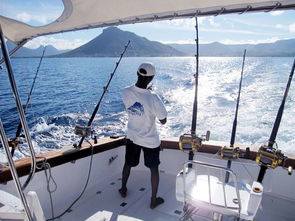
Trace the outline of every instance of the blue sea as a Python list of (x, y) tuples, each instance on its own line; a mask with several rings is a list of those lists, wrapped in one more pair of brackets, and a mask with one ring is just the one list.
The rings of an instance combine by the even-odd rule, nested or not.
[[(99, 99), (115, 67), (118, 58), (44, 58), (41, 65), (26, 115), (35, 150), (39, 153), (48, 151), (77, 143), (81, 139), (74, 134), (75, 124), (87, 124), (95, 106)], [(169, 113), (167, 124), (163, 126), (158, 123), (158, 129), (162, 138), (169, 137), (178, 137), (183, 133), (190, 131), (194, 96), (194, 76), (196, 69), (196, 62), (194, 57), (176, 57), (174, 58), (123, 58), (115, 74), (98, 112), (93, 122), (93, 130), (98, 137), (124, 134), (127, 118), (121, 98), (121, 91), (124, 87), (134, 84), (137, 78), (136, 73), (137, 68), (141, 62), (149, 61), (155, 64), (157, 71), (157, 75), (153, 82), (153, 89), (162, 99)], [(242, 87), (236, 139), (237, 144), (260, 146), (268, 141), (278, 109), (280, 105), (291, 69), (293, 58), (258, 58), (250, 57), (245, 59), (244, 77)], [(197, 134), (205, 134), (207, 130), (211, 130), (211, 140), (229, 142), (233, 123), (242, 64), (242, 58), (201, 57), (199, 71)], [(0, 117), (4, 124), (7, 137), (14, 137), (19, 120), (15, 103), (9, 84), (7, 73), (5, 67), (0, 72)], [(295, 153), (295, 91), (294, 81), (289, 91), (284, 113), (277, 137), (278, 147), (285, 151)], [(23, 104), (25, 105), (40, 58), (20, 58), (11, 60), (19, 93)], [(5, 160), (3, 148), (0, 148), (0, 161)], [(20, 152), (16, 151), (15, 158), (23, 157)], [(25, 142), (22, 146), (23, 151), (27, 152), (27, 146)]]

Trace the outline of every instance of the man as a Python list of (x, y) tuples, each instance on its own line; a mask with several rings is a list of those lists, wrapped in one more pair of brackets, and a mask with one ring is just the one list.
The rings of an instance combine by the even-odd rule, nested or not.
[(139, 162), (141, 149), (144, 151), (144, 165), (149, 168), (151, 172), (151, 179), (152, 193), (150, 207), (152, 209), (165, 202), (163, 198), (157, 196), (159, 180), (159, 171), (158, 167), (160, 163), (159, 157), (160, 149), (160, 140), (159, 135), (156, 129), (155, 121), (157, 117), (162, 124), (166, 123), (167, 112), (160, 98), (153, 92), (147, 88), (149, 83), (152, 81), (156, 73), (155, 68), (152, 63), (142, 63), (139, 67), (137, 73), (138, 78), (135, 85), (125, 88), (122, 93), (123, 100), (128, 116), (125, 162), (122, 173), (122, 185), (119, 191), (122, 197), (126, 197), (127, 193), (127, 183), (130, 173), (131, 167), (137, 166)]

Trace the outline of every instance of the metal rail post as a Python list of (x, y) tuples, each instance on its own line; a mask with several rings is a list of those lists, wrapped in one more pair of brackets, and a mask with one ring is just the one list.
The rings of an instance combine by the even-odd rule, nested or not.
[(29, 183), (30, 181), (33, 177), (35, 173), (36, 167), (36, 161), (35, 154), (28, 127), (23, 108), (21, 103), (13, 73), (10, 60), (5, 42), (4, 36), (1, 25), (0, 26), (0, 36), (1, 46), (3, 57), (5, 60), (6, 65), (9, 79), (11, 87), (14, 97), (19, 115), (19, 116), (24, 132), (29, 148), (31, 155), (31, 170), (29, 175), (25, 183), (22, 188), (24, 190)]
[(9, 149), (9, 145), (5, 133), (1, 118), (0, 119), (0, 129), (1, 141), (3, 146), (5, 150), (8, 161), (8, 162), (13, 179), (16, 186), (17, 191), (23, 204), (27, 218), (29, 221), (33, 221), (33, 219), (27, 203), (26, 199), (22, 190), (21, 184), (15, 167), (11, 154)]

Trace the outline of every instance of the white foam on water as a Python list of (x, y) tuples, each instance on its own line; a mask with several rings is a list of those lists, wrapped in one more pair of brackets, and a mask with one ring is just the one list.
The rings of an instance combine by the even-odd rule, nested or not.
[[(274, 123), (276, 114), (281, 102), (289, 74), (290, 64), (278, 58), (246, 58), (237, 127), (236, 138), (236, 144), (252, 145), (259, 146), (267, 143)], [(242, 58), (201, 58), (200, 62), (198, 95), (197, 134), (205, 134), (207, 130), (211, 130), (211, 139), (219, 141), (230, 141), (233, 120), (235, 112), (237, 96), (241, 72)], [(168, 112), (168, 121), (164, 126), (157, 122), (157, 126), (161, 137), (178, 137), (191, 129), (192, 113), (195, 91), (194, 85), (195, 63), (195, 58), (156, 58), (158, 75), (154, 82), (154, 91), (162, 97)], [(34, 147), (37, 153), (45, 152), (50, 150), (72, 145), (81, 139), (74, 134), (74, 128), (77, 123), (86, 124), (90, 117), (89, 112), (81, 110), (81, 113), (67, 113), (56, 116), (39, 117), (37, 122), (31, 129)], [(284, 151), (295, 153), (295, 139), (293, 135), (295, 122), (295, 85), (291, 85), (277, 139), (278, 146)], [(127, 122), (127, 115), (122, 107), (118, 104), (119, 110), (105, 111), (105, 115), (97, 114), (93, 122), (93, 129), (98, 137), (119, 134), (124, 134)], [(112, 107), (111, 97), (109, 97), (104, 103)], [(0, 152), (0, 161), (5, 158), (3, 152)], [(118, 98), (118, 94), (111, 93), (107, 96), (115, 96)], [(276, 66), (271, 66), (269, 62), (276, 62)], [(27, 147), (23, 144), (23, 149), (27, 151)], [(16, 153), (16, 157), (21, 157), (20, 153)], [(123, 86), (119, 85), (117, 91)], [(91, 105), (95, 105), (94, 100)]]
[[(267, 143), (270, 135), (288, 78), (289, 72), (281, 71), (280, 68), (274, 69), (251, 57), (251, 61), (245, 62), (244, 75), (242, 87), (237, 129), (236, 136), (236, 143), (259, 146)], [(198, 104), (198, 111), (197, 134), (205, 134), (206, 130), (211, 130), (211, 138), (215, 140), (224, 141), (230, 141), (232, 126), (236, 105), (237, 96), (241, 72), (241, 59), (234, 58), (218, 59), (211, 58), (207, 60), (207, 65), (203, 66), (199, 75)], [(190, 130), (194, 92), (194, 84), (184, 86), (180, 84), (179, 86), (163, 93), (163, 95), (168, 101), (167, 108), (169, 112), (167, 126), (159, 128), (161, 136), (177, 136)], [(282, 150), (295, 153), (295, 149), (291, 147), (295, 142), (293, 136), (295, 118), (293, 117), (295, 113), (295, 92), (294, 87), (291, 86), (277, 138), (278, 145)], [(194, 70), (182, 73), (182, 79), (193, 78), (192, 74)], [(288, 69), (291, 65), (282, 64)], [(213, 65), (210, 60), (215, 62)], [(178, 71), (177, 76), (181, 75)]]

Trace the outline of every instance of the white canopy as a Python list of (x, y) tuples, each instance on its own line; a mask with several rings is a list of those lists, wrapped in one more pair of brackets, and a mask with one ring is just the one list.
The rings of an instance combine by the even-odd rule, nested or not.
[(258, 11), (263, 11), (290, 9), (295, 9), (295, 0), (280, 0), (280, 2), (267, 0), (63, 0), (64, 6), (64, 10), (61, 16), (55, 21), (50, 24), (43, 26), (35, 27), (15, 20), (0, 16), (0, 21), (5, 37), (13, 42), (17, 43), (40, 36), (50, 34), (68, 31), (77, 30), (116, 25), (143, 22), (157, 20), (169, 19), (196, 16), (215, 15), (231, 13)]

